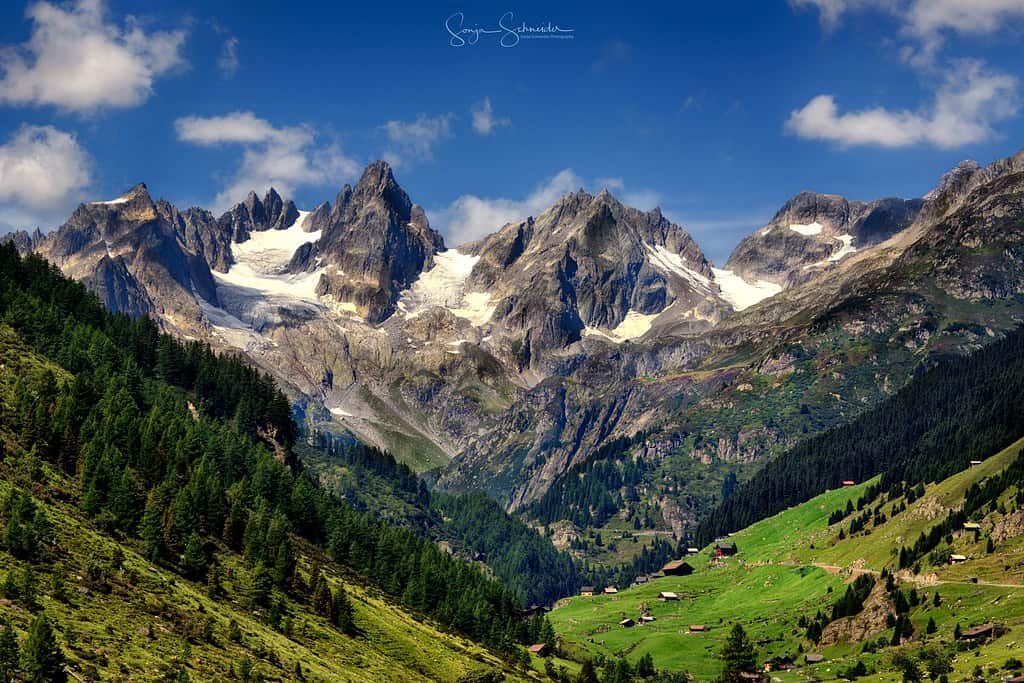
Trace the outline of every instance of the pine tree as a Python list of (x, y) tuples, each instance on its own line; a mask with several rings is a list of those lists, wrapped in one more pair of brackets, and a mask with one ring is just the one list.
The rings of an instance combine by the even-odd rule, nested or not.
[(728, 683), (742, 681), (741, 674), (747, 672), (753, 672), (756, 668), (756, 655), (753, 646), (741, 624), (735, 623), (721, 652), (721, 657), (725, 665), (721, 676), (719, 680)]
[(926, 634), (934, 634), (937, 630), (937, 626), (935, 622), (933, 617), (929, 617), (926, 628)]
[(313, 593), (312, 604), (313, 610), (318, 614), (329, 621), (333, 621), (334, 617), (334, 605), (332, 592), (326, 580), (322, 575), (320, 575)]
[(196, 580), (202, 577), (207, 568), (207, 558), (203, 542), (197, 533), (193, 532), (190, 535), (184, 551), (181, 563), (184, 574), (189, 578)]
[(354, 616), (354, 611), (343, 585), (339, 585), (338, 589), (334, 596), (334, 602), (335, 622), (340, 630), (345, 633), (351, 633), (355, 631)]
[(1, 620), (0, 625), (3, 631), (0, 631), (0, 681), (7, 683), (14, 680), (19, 667), (19, 649), (17, 639), (12, 626), (7, 620)]
[(45, 615), (39, 615), (33, 620), (21, 655), (22, 669), (26, 680), (30, 683), (63, 683), (68, 679), (64, 667), (64, 656), (58, 644), (50, 622)]
[(64, 568), (60, 565), (55, 565), (51, 574), (51, 593), (53, 598), (59, 602), (67, 604), (70, 600), (70, 597), (68, 593), (64, 573)]
[(144, 543), (146, 557), (153, 562), (159, 558), (162, 552), (163, 542), (162, 520), (163, 516), (163, 506), (158, 498), (157, 491), (153, 490), (148, 495), (139, 529), (139, 533)]

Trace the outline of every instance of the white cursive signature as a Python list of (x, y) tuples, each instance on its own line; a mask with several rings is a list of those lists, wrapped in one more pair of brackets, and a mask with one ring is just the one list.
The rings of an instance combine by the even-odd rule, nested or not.
[(524, 21), (516, 25), (513, 12), (509, 11), (500, 17), (496, 27), (465, 26), (465, 13), (461, 12), (454, 13), (445, 20), (445, 27), (450, 37), (449, 46), (458, 47), (477, 45), (482, 35), (501, 35), (497, 43), (504, 48), (516, 47), (523, 38), (573, 37), (565, 34), (574, 34), (575, 29), (562, 27), (549, 21), (541, 24), (528, 24)]

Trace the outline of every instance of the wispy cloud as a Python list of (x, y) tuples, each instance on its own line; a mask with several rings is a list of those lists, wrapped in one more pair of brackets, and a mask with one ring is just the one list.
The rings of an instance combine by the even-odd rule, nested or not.
[(790, 0), (791, 5), (798, 8), (817, 8), (824, 29), (834, 31), (848, 13), (876, 10), (894, 16), (900, 24), (900, 34), (907, 42), (900, 50), (900, 57), (927, 83), (934, 83), (931, 100), (914, 109), (894, 109), (878, 106), (842, 113), (833, 94), (820, 94), (790, 115), (785, 124), (785, 130), (801, 137), (832, 142), (844, 147), (867, 145), (895, 148), (923, 144), (951, 148), (982, 141), (997, 136), (994, 124), (1015, 116), (1019, 110), (1018, 79), (1014, 75), (993, 70), (980, 59), (939, 60), (939, 54), (948, 34), (981, 36), (997, 33), (1010, 22), (1024, 18), (1024, 0), (976, 0), (966, 3), (961, 0)]
[(434, 149), (439, 142), (451, 135), (451, 122), (455, 115), (450, 113), (431, 116), (421, 113), (412, 121), (390, 120), (381, 127), (390, 144), (384, 154), (385, 159), (395, 167), (407, 165), (411, 162), (429, 160), (433, 158)]
[(210, 25), (219, 38), (222, 40), (221, 47), (217, 62), (218, 68), (224, 78), (229, 79), (233, 77), (237, 72), (240, 66), (238, 51), (239, 42), (238, 38), (234, 35), (216, 19), (211, 19)]
[(126, 17), (122, 26), (106, 22), (103, 0), (78, 0), (67, 7), (44, 2), (30, 5), (26, 14), (33, 24), (29, 42), (0, 50), (0, 101), (21, 105), (52, 105), (69, 110), (88, 112), (104, 108), (136, 107), (146, 101), (152, 92), (156, 78), (183, 64), (181, 50), (186, 34), (180, 30), (147, 32), (139, 21), (131, 16)]
[(33, 126), (25, 125), (14, 132), (9, 139), (0, 146), (0, 221), (12, 227), (33, 227), (40, 224), (47, 228), (49, 221), (56, 221), (65, 216), (70, 207), (82, 199), (82, 191), (92, 183), (92, 161), (73, 134), (48, 126)]
[(487, 136), (491, 134), (498, 128), (511, 126), (511, 119), (496, 117), (494, 114), (491, 102), (489, 97), (485, 97), (483, 101), (473, 106), (471, 110), (472, 126), (475, 132), (480, 135)]
[(614, 65), (625, 61), (629, 59), (631, 53), (631, 49), (628, 43), (620, 39), (614, 39), (605, 42), (600, 49), (600, 53), (596, 60), (591, 64), (591, 72), (597, 74), (602, 73)]
[(272, 186), (286, 196), (291, 196), (298, 187), (334, 184), (354, 178), (359, 172), (359, 164), (344, 154), (337, 144), (333, 143), (317, 147), (317, 133), (311, 126), (303, 125), (278, 127), (250, 112), (234, 112), (222, 116), (206, 117), (189, 116), (178, 119), (174, 124), (179, 140), (201, 146), (239, 145), (243, 146), (243, 158), (227, 186), (215, 197), (216, 210), (225, 210), (245, 196), (249, 191), (261, 192)]

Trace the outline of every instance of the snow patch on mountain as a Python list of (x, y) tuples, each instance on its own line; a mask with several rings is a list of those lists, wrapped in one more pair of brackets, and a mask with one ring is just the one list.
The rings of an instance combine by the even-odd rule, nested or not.
[(112, 200), (91, 202), (94, 205), (117, 205), (126, 203), (131, 199), (127, 196), (122, 196)]
[(854, 238), (851, 234), (843, 234), (836, 237), (842, 242), (842, 247), (836, 252), (830, 256), (828, 260), (832, 262), (836, 262), (842, 260), (846, 256), (857, 251), (852, 245)]
[(811, 236), (820, 235), (823, 227), (819, 222), (816, 221), (809, 224), (790, 224), (789, 229), (802, 235), (807, 236)]
[(465, 285), (475, 265), (481, 257), (462, 253), (454, 248), (434, 255), (434, 266), (429, 270), (423, 272), (412, 286), (401, 294), (397, 306), (408, 318), (414, 318), (433, 307), (443, 307), (456, 316), (465, 319), (475, 326), (481, 326), (489, 321), (495, 309), (488, 292), (467, 292)]
[(765, 299), (775, 295), (782, 291), (782, 286), (768, 281), (760, 280), (752, 284), (730, 270), (712, 268), (715, 279), (721, 290), (721, 295), (737, 312), (746, 309)]
[(630, 310), (621, 323), (611, 330), (603, 330), (599, 328), (588, 326), (584, 328), (583, 335), (600, 337), (617, 344), (642, 337), (651, 329), (653, 322), (660, 314), (644, 314)]
[(655, 245), (645, 244), (649, 259), (653, 266), (667, 274), (675, 274), (684, 278), (694, 287), (707, 293), (712, 293), (711, 281), (701, 273), (687, 266), (685, 257), (671, 251), (662, 245)]

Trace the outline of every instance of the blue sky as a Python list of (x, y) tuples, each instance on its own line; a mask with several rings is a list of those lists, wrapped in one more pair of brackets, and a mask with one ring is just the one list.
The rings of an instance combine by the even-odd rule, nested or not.
[[(721, 264), (740, 237), (767, 221), (788, 197), (804, 188), (866, 199), (884, 195), (920, 196), (943, 172), (964, 157), (987, 163), (1024, 147), (1019, 106), (1024, 0), (805, 0), (726, 3), (486, 3), (306, 3), (201, 1), (154, 3), (83, 0), (67, 4), (6, 2), (0, 11), (0, 229), (57, 225), (80, 200), (112, 198), (139, 180), (173, 203), (221, 209), (271, 182), (306, 208), (330, 198), (375, 158), (391, 159), (400, 182), (452, 244), (490, 232), (506, 220), (542, 210), (565, 190), (607, 186), (625, 200), (648, 210), (656, 205), (691, 231), (711, 258)], [(499, 46), (500, 32), (462, 46), (445, 28), (460, 25), (468, 28), (506, 27), (559, 25), (567, 39), (522, 39), (513, 47)]]

